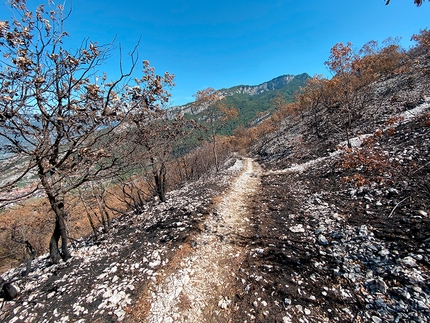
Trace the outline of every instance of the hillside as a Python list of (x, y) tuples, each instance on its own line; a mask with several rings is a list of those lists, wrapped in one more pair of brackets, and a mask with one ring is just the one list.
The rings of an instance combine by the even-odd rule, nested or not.
[[(300, 87), (304, 86), (305, 82), (309, 79), (309, 75), (305, 73), (297, 75), (282, 75), (271, 80), (255, 86), (244, 85), (240, 85), (225, 89), (218, 90), (225, 98), (225, 103), (228, 105), (232, 104), (239, 112), (237, 119), (231, 120), (225, 124), (220, 133), (227, 135), (231, 135), (232, 131), (241, 125), (248, 127), (255, 120), (259, 119), (260, 114), (269, 114), (274, 111), (275, 107), (271, 100), (279, 93), (287, 103), (293, 102), (295, 93), (299, 92)], [(179, 107), (174, 107), (168, 110), (168, 115), (173, 115), (178, 113), (183, 115), (189, 119), (198, 119), (201, 115), (202, 111), (190, 103)]]
[(354, 110), (341, 109), (340, 105), (327, 100), (292, 114), (289, 109), (282, 119), (273, 119), (244, 135), (250, 142), (247, 156), (231, 153), (224, 159), (220, 173), (210, 172), (168, 193), (166, 203), (148, 202), (139, 214), (130, 213), (114, 220), (110, 232), (100, 232), (98, 239), (83, 238), (72, 243), (72, 259), (50, 266), (48, 255), (39, 256), (32, 264), (33, 269), (27, 277), (22, 277), (25, 266), (11, 269), (1, 276), (20, 290), (16, 300), (5, 302), (0, 313), (0, 321), (9, 322), (231, 322), (430, 322), (430, 87), (429, 58), (420, 52), (414, 56), (413, 65), (399, 72), (386, 74), (360, 88), (366, 96)]

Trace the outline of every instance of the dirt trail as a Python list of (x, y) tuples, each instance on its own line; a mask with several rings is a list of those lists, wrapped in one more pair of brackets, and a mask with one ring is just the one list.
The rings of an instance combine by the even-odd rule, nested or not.
[(247, 206), (251, 196), (257, 192), (260, 182), (260, 175), (262, 171), (259, 165), (249, 158), (242, 160), (243, 170), (217, 207), (217, 213), (210, 215), (203, 225), (201, 234), (197, 235), (192, 243), (193, 248), (189, 255), (182, 260), (173, 273), (164, 277), (153, 287), (151, 305), (148, 315), (146, 319), (148, 323), (189, 322), (227, 322), (231, 309), (235, 306), (232, 302), (234, 294), (231, 287), (235, 280), (235, 272), (238, 268), (245, 254), (245, 249), (234, 242), (237, 238), (246, 234), (249, 223)]

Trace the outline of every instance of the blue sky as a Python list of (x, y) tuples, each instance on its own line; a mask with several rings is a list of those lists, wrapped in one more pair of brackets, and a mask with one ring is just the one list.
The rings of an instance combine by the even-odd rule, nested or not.
[[(400, 36), (404, 47), (411, 47), (410, 36), (422, 29), (427, 28), (430, 14), (430, 3), (426, 2), (418, 9), (411, 0), (393, 0), (387, 7), (384, 0), (328, 0), (324, 1), (270, 0), (259, 1), (249, 0), (188, 1), (184, 0), (122, 0), (75, 0), (66, 3), (66, 7), (72, 4), (73, 11), (66, 24), (66, 30), (70, 33), (70, 45), (78, 47), (83, 39), (88, 38), (101, 44), (110, 43), (116, 35), (116, 42), (126, 51), (131, 51), (140, 37), (139, 58), (149, 60), (159, 74), (168, 71), (176, 75), (176, 87), (172, 89), (172, 105), (178, 105), (193, 101), (192, 95), (201, 89), (209, 86), (218, 89), (241, 84), (256, 85), (283, 74), (299, 74), (305, 72), (311, 75), (318, 74), (330, 76), (323, 62), (328, 58), (331, 47), (338, 42), (352, 42), (357, 49), (370, 40), (381, 41), (390, 36)], [(119, 68), (114, 56), (104, 69), (113, 77)], [(0, 9), (2, 19), (7, 18), (6, 10)], [(28, 0), (29, 4), (36, 4), (40, 1)]]

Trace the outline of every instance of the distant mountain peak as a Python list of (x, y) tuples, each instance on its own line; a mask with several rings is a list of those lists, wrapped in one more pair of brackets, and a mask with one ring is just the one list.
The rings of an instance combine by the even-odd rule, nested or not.
[[(231, 97), (236, 95), (243, 94), (251, 96), (260, 95), (266, 92), (281, 90), (287, 86), (293, 81), (298, 81), (303, 83), (310, 77), (307, 73), (303, 73), (298, 75), (292, 75), (288, 74), (279, 76), (261, 84), (252, 86), (248, 85), (240, 85), (229, 88), (219, 90), (223, 97)], [(191, 102), (187, 104), (173, 107), (167, 110), (168, 116), (171, 117), (178, 113), (182, 115), (187, 114), (195, 115), (203, 111), (204, 108), (197, 107), (193, 107)]]
[(247, 85), (242, 85), (231, 87), (233, 88), (219, 90), (227, 96), (235, 94), (243, 94), (256, 95), (261, 94), (268, 91), (278, 90), (284, 87), (289, 83), (296, 78), (305, 76), (308, 77), (306, 73), (295, 76), (296, 75), (285, 75), (279, 76), (269, 81), (262, 83), (258, 85), (251, 86)]

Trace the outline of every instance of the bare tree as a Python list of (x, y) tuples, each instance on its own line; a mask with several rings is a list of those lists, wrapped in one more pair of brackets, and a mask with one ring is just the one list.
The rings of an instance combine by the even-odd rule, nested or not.
[(107, 232), (111, 224), (111, 217), (108, 208), (106, 200), (107, 192), (106, 187), (111, 184), (111, 181), (93, 181), (88, 183), (88, 185), (83, 185), (78, 189), (79, 195), (79, 201), (81, 202), (93, 231), (93, 235), (94, 239), (97, 239), (97, 233), (98, 225), (102, 225), (103, 232)]
[(315, 130), (316, 136), (320, 139), (322, 139), (321, 129), (324, 123), (323, 121), (324, 115), (323, 111), (324, 101), (326, 98), (328, 80), (321, 75), (316, 75), (312, 78), (308, 79), (304, 87), (300, 88), (300, 93), (296, 95), (296, 99), (302, 113), (307, 112), (311, 118), (309, 118), (311, 128)]
[(212, 88), (207, 88), (196, 92), (198, 93), (194, 95), (196, 99), (192, 106), (200, 108), (199, 109), (203, 111), (203, 119), (209, 124), (209, 128), (210, 136), (212, 141), (213, 149), (213, 155), (214, 155), (216, 171), (219, 172), (219, 167), (217, 151), (217, 141), (216, 139), (217, 133), (222, 126), (222, 123), (228, 120), (233, 118), (237, 118), (238, 114), (237, 110), (232, 106), (228, 107), (223, 101), (224, 98), (222, 97), (221, 93), (217, 91)]
[(374, 96), (372, 92), (368, 88), (370, 84), (376, 80), (379, 76), (374, 70), (369, 63), (368, 56), (361, 57), (360, 53), (353, 52), (352, 43), (348, 42), (347, 44), (339, 43), (332, 47), (329, 59), (325, 63), (334, 75), (332, 79), (326, 85), (329, 100), (325, 101), (329, 110), (338, 110), (343, 116), (341, 127), (345, 134), (345, 139), (349, 148), (351, 147), (350, 139), (353, 122), (361, 116), (362, 109), (373, 100)]
[(195, 125), (194, 121), (188, 121), (179, 115), (170, 120), (165, 113), (163, 116), (156, 119), (149, 123), (139, 118), (134, 119), (136, 126), (136, 133), (133, 142), (137, 146), (136, 151), (141, 153), (135, 153), (135, 159), (142, 169), (152, 175), (148, 176), (153, 180), (146, 181), (154, 195), (159, 197), (161, 203), (166, 201), (167, 184), (169, 175), (167, 173), (167, 163), (171, 160), (173, 150), (178, 149), (180, 140), (190, 133), (194, 129)]
[[(42, 4), (33, 12), (26, 8), (25, 1), (11, 0), (10, 5), (16, 18), (11, 21), (0, 21), (0, 45), (2, 56), (0, 60), (0, 142), (2, 153), (17, 158), (19, 165), (17, 174), (1, 184), (1, 191), (12, 190), (26, 175), (33, 174), (37, 176), (38, 184), (34, 189), (43, 191), (48, 199), (56, 220), (50, 243), (50, 256), (53, 263), (70, 258), (67, 241), (65, 202), (69, 193), (87, 182), (111, 177), (112, 173), (120, 170), (124, 155), (132, 154), (132, 147), (123, 144), (128, 129), (123, 125), (132, 115), (143, 109), (147, 115), (157, 113), (154, 104), (147, 104), (148, 100), (157, 100), (161, 84), (156, 86), (158, 77), (151, 73), (149, 62), (144, 61), (142, 78), (136, 79), (134, 87), (128, 85), (129, 77), (137, 64), (136, 48), (130, 54), (130, 67), (125, 70), (121, 63), (119, 77), (112, 81), (105, 75), (99, 75), (98, 69), (113, 49), (113, 45), (101, 46), (87, 39), (74, 53), (63, 48), (63, 41), (68, 35), (63, 26), (68, 16), (61, 5), (48, 9)], [(6, 203), (9, 197), (4, 193), (0, 202)], [(22, 198), (30, 192), (14, 198)], [(58, 247), (61, 238), (61, 253)], [(166, 78), (173, 79), (167, 72)]]

